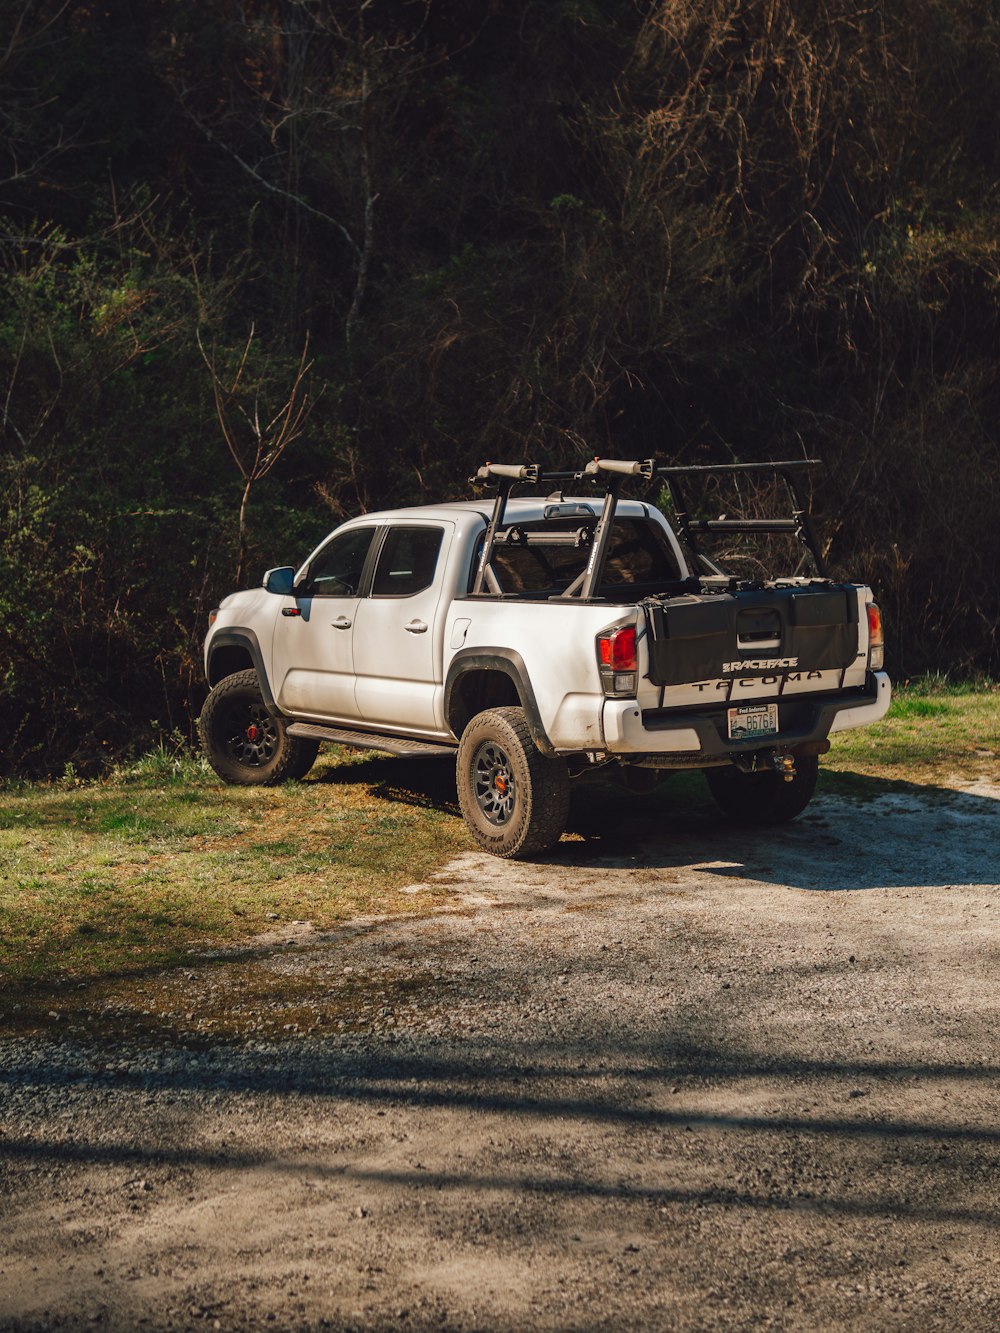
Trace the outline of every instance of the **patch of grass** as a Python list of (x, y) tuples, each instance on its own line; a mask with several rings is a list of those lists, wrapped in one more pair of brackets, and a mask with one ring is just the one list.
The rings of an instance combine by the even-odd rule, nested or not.
[(914, 696), (908, 693), (897, 698), (892, 705), (892, 716), (897, 719), (920, 717), (935, 717), (946, 716), (952, 707), (951, 703), (931, 698)]
[(922, 782), (947, 780), (960, 776), (973, 780), (979, 777), (997, 778), (1000, 755), (1000, 684), (973, 686), (953, 683), (942, 677), (930, 677), (896, 687), (888, 715), (875, 726), (833, 735), (831, 753), (824, 759), (821, 770), (859, 773), (889, 779)]
[(0, 1019), (16, 991), (58, 980), (78, 984), (100, 977), (127, 976), (178, 963), (198, 951), (246, 940), (285, 921), (309, 921), (319, 930), (360, 915), (423, 911), (447, 893), (400, 894), (402, 887), (424, 878), (467, 843), (455, 801), (453, 767), (443, 761), (356, 759), (343, 755), (319, 763), (308, 781), (272, 789), (225, 787), (201, 762), (156, 755), (101, 782), (62, 781), (43, 785), (18, 784), (0, 791)]
[[(155, 1027), (187, 1024), (179, 994), (161, 1012), (146, 996), (149, 986), (170, 991), (178, 965), (202, 967), (210, 950), (251, 947), (255, 937), (295, 921), (323, 929), (360, 916), (424, 912), (438, 907), (450, 891), (446, 883), (412, 896), (400, 890), (427, 877), (471, 843), (457, 811), (453, 766), (446, 761), (373, 758), (330, 751), (306, 781), (272, 789), (225, 787), (201, 760), (161, 751), (96, 783), (70, 776), (51, 784), (11, 783), (0, 788), (0, 1030), (28, 1030), (117, 1006)], [(827, 788), (863, 799), (911, 784), (997, 776), (1000, 753), (1000, 686), (973, 689), (938, 679), (898, 688), (888, 717), (874, 727), (837, 735), (822, 767)], [(568, 834), (613, 851), (669, 820), (709, 817), (711, 802), (700, 774), (677, 773), (654, 792), (640, 795), (598, 782), (575, 790)], [(212, 1031), (228, 1031), (237, 1021), (214, 1016)], [(286, 1015), (280, 1029), (306, 1023), (306, 1015)], [(95, 1032), (100, 1023), (90, 1017), (79, 1031)]]

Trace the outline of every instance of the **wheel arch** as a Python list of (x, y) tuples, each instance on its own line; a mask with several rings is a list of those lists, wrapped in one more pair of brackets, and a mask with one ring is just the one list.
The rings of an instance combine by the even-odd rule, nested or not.
[(248, 627), (228, 627), (214, 633), (208, 648), (206, 670), (209, 686), (214, 687), (227, 677), (240, 670), (252, 669), (256, 672), (265, 706), (271, 714), (280, 715), (271, 690), (264, 664), (263, 654), (256, 633)]
[(447, 725), (459, 739), (472, 717), (486, 709), (510, 705), (522, 707), (533, 743), (541, 753), (550, 757), (557, 753), (546, 733), (523, 659), (515, 650), (504, 648), (477, 648), (458, 651), (450, 664), (445, 683), (444, 709)]

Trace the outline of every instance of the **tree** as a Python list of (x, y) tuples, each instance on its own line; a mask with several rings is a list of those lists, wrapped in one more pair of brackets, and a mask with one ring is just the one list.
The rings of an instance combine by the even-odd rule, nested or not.
[(265, 357), (254, 355), (255, 328), (252, 324), (232, 377), (228, 381), (219, 374), (216, 349), (206, 352), (199, 333), (198, 346), (210, 374), (217, 419), (230, 454), (244, 483), (239, 507), (237, 555), (235, 577), (238, 584), (244, 575), (247, 547), (247, 512), (252, 488), (269, 473), (290, 444), (302, 435), (311, 412), (322, 392), (312, 398), (308, 390), (307, 379), (313, 363), (308, 359), (309, 337), (305, 338), (301, 355), (281, 404), (273, 414), (262, 402), (262, 396), (275, 390), (276, 376), (281, 370)]

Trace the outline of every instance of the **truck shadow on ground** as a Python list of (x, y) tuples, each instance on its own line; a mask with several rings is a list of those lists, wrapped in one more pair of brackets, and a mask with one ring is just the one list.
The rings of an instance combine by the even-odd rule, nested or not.
[[(669, 782), (649, 799), (651, 803), (642, 813), (629, 811), (618, 825), (587, 799), (575, 813), (585, 827), (586, 864), (594, 854), (629, 853), (636, 867), (687, 868), (725, 880), (754, 880), (787, 888), (824, 892), (996, 885), (1000, 876), (997, 847), (1000, 840), (1000, 801), (990, 796), (929, 785), (836, 773), (821, 781), (812, 803), (797, 820), (776, 826), (742, 825), (728, 821), (717, 812), (700, 778), (701, 793), (688, 789), (683, 805), (672, 803)], [(657, 807), (660, 812), (660, 828), (650, 831)], [(582, 849), (570, 854), (579, 865), (585, 863)]]
[[(812, 891), (852, 891), (913, 886), (947, 888), (957, 884), (993, 886), (1000, 877), (1000, 799), (936, 785), (873, 777), (849, 772), (822, 772), (816, 796), (798, 820), (778, 826), (740, 825), (726, 820), (714, 805), (703, 776), (695, 772), (673, 774), (650, 793), (632, 794), (617, 783), (591, 780), (574, 787), (566, 838), (550, 853), (533, 859), (533, 865), (570, 870), (601, 866), (610, 870), (695, 869), (726, 880), (749, 879)], [(460, 819), (453, 764), (442, 760), (377, 758), (327, 769), (317, 780), (328, 784), (365, 782), (374, 797), (437, 809)]]
[(389, 801), (438, 810), (461, 818), (458, 802), (454, 763), (450, 758), (396, 757), (377, 755), (352, 762), (340, 763), (320, 769), (308, 782), (326, 786), (367, 785), (370, 795)]

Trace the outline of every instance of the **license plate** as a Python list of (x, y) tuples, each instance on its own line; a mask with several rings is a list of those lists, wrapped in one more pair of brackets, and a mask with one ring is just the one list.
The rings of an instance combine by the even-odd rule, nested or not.
[(730, 740), (745, 740), (776, 735), (778, 731), (778, 705), (773, 703), (765, 705), (752, 705), (729, 708), (727, 713), (728, 725), (728, 736)]

